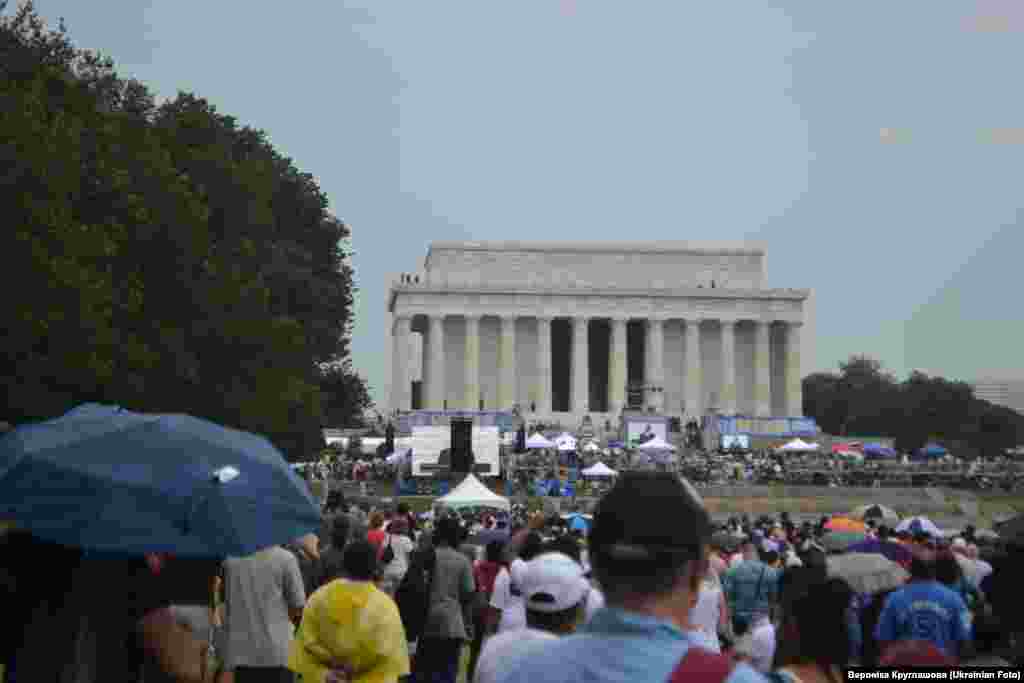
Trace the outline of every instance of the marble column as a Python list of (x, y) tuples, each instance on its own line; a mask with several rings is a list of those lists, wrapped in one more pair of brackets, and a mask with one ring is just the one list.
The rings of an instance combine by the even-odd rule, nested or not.
[(785, 368), (784, 367), (787, 417), (801, 417), (803, 409), (802, 402), (801, 340), (802, 322), (788, 323), (786, 327)]
[(546, 416), (551, 414), (551, 376), (552, 372), (551, 351), (551, 325), (552, 319), (548, 317), (538, 317), (537, 366), (538, 370), (537, 381), (537, 412)]
[(480, 395), (479, 361), (480, 357), (480, 337), (479, 333), (480, 317), (473, 315), (466, 315), (465, 347), (464, 362), (464, 384), (463, 405), (465, 410), (478, 410)]
[(694, 417), (700, 420), (704, 413), (703, 391), (702, 384), (702, 368), (700, 326), (702, 321), (698, 319), (686, 319), (685, 324), (685, 358), (686, 362), (685, 381), (685, 408), (687, 417)]
[(609, 369), (609, 411), (614, 415), (618, 416), (623, 410), (626, 400), (627, 366), (627, 319), (620, 317), (611, 319), (611, 331)]
[(498, 370), (499, 370), (498, 402), (496, 406), (498, 410), (510, 410), (517, 401), (517, 383), (515, 345), (515, 329), (516, 317), (504, 316), (500, 320), (501, 330)]
[(409, 343), (411, 331), (411, 317), (407, 316), (398, 315), (394, 316), (393, 339), (392, 390), (392, 408), (403, 411), (411, 411), (411, 381), (409, 377)]
[(427, 338), (429, 351), (427, 361), (428, 372), (427, 393), (428, 397), (427, 406), (429, 410), (443, 410), (446, 394), (446, 374), (445, 351), (444, 316), (430, 316), (429, 323), (429, 329)]
[(573, 382), (571, 412), (580, 415), (589, 413), (589, 319), (585, 317), (577, 317), (572, 320), (573, 334), (573, 340), (571, 356)]
[(650, 375), (646, 381), (654, 390), (649, 392), (649, 398), (646, 403), (653, 406), (656, 412), (660, 414), (664, 412), (665, 385), (664, 364), (664, 321), (656, 318), (648, 319), (647, 332), (649, 339), (648, 347), (650, 354), (650, 362), (648, 366), (650, 370)]
[(736, 384), (736, 372), (735, 361), (736, 357), (735, 334), (736, 321), (724, 319), (720, 321), (722, 337), (722, 356), (721, 360), (722, 376), (719, 404), (721, 414), (731, 416), (736, 414), (736, 401), (737, 397)]
[(771, 327), (770, 323), (758, 320), (755, 324), (754, 375), (754, 388), (755, 416), (760, 417), (770, 417), (772, 412), (771, 401), (770, 338)]

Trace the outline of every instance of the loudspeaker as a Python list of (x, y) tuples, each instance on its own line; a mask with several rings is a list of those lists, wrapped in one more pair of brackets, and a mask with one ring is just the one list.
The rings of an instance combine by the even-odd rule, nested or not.
[(472, 443), (472, 419), (462, 418), (452, 418), (450, 423), (451, 437), (451, 472), (468, 472)]

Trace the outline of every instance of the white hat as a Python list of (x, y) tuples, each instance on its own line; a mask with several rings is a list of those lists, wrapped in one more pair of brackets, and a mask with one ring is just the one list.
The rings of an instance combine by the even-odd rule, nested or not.
[(574, 559), (562, 553), (545, 553), (528, 562), (523, 576), (522, 587), (524, 600), (527, 608), (538, 612), (552, 613), (567, 610), (582, 603), (590, 589), (590, 584), (584, 576), (584, 570)]

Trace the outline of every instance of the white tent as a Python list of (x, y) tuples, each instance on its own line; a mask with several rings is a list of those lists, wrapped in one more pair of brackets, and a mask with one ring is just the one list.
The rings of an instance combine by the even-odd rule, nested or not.
[(636, 447), (640, 450), (649, 451), (661, 450), (662, 451), (676, 451), (675, 447), (665, 441), (661, 437), (657, 436), (656, 437)]
[(547, 439), (539, 433), (535, 433), (526, 440), (526, 449), (537, 449), (552, 448), (555, 444)]
[(436, 500), (436, 505), (453, 509), (469, 507), (487, 507), (500, 509), (506, 511), (510, 511), (510, 503), (508, 499), (494, 493), (481, 482), (474, 475), (470, 474), (454, 489), (446, 495)]
[(561, 452), (571, 452), (576, 450), (577, 446), (576, 442), (573, 440), (565, 440), (558, 443), (557, 449)]
[(592, 466), (584, 469), (580, 472), (584, 476), (597, 477), (606, 476), (616, 476), (617, 472), (603, 463), (604, 462), (599, 462)]
[(575, 444), (576, 438), (567, 432), (564, 432), (558, 436), (554, 440), (556, 444), (560, 444), (564, 442), (572, 442)]
[(600, 447), (596, 443), (592, 442), (588, 442), (582, 449), (586, 452), (591, 453), (600, 451)]
[(810, 444), (805, 442), (798, 438), (777, 449), (777, 451), (784, 452), (802, 452), (815, 451), (819, 448), (817, 444)]

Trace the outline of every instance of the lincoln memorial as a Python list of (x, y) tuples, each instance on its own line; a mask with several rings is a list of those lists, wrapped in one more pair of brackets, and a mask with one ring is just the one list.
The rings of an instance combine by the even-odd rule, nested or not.
[(808, 289), (767, 289), (764, 250), (747, 246), (704, 246), (673, 242), (632, 243), (572, 242), (443, 242), (430, 245), (423, 269), (398, 276), (388, 292), (391, 346), (391, 410), (509, 410), (517, 406), (524, 418), (570, 422), (589, 416), (594, 420), (616, 419), (626, 409), (687, 418), (710, 414), (797, 418), (802, 415), (801, 334)]

